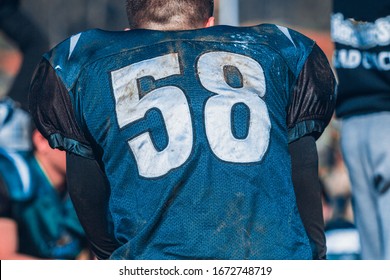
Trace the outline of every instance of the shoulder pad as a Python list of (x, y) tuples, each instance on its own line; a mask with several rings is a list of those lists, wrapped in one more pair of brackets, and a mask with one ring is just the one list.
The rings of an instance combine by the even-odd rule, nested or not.
[(17, 105), (11, 98), (5, 98), (0, 101), (0, 147), (16, 151), (27, 151), (32, 150), (31, 134), (31, 119), (28, 113), (19, 107)]

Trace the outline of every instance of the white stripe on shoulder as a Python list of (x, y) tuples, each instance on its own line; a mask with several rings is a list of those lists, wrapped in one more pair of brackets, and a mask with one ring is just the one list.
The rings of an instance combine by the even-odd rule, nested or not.
[(26, 162), (23, 160), (21, 156), (16, 153), (11, 152), (8, 154), (9, 158), (13, 161), (20, 176), (22, 182), (23, 188), (23, 192), (28, 194), (31, 188), (31, 183), (30, 172)]
[(288, 28), (282, 26), (276, 25), (281, 32), (282, 30), (282, 32), (292, 43), (296, 48), (296, 46), (294, 42), (288, 29)]
[(78, 42), (81, 35), (81, 33), (78, 33), (78, 34), (71, 36), (70, 41), (70, 47), (69, 52), (68, 59), (70, 58)]

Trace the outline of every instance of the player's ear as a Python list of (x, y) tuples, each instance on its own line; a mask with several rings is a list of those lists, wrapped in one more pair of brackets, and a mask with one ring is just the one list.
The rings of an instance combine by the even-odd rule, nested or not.
[(211, 27), (215, 25), (215, 19), (214, 17), (210, 17), (210, 19), (209, 17), (205, 24), (205, 27)]

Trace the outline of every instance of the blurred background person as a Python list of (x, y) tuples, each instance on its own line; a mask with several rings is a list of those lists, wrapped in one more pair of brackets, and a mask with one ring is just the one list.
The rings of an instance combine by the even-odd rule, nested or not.
[(331, 17), (331, 35), (335, 44), (334, 61), (334, 66), (337, 72), (339, 83), (336, 111), (337, 117), (341, 119), (341, 146), (344, 160), (348, 169), (352, 190), (353, 206), (356, 225), (360, 235), (362, 254), (362, 259), (390, 259), (390, 121), (390, 0), (376, 1), (350, 0), (333, 0), (333, 13)]
[[(0, 145), (0, 259), (30, 259), (34, 258), (55, 259), (72, 259), (83, 256), (86, 251), (86, 240), (70, 199), (67, 193), (65, 180), (66, 168), (65, 153), (51, 148), (46, 140), (30, 123), (30, 116), (16, 105), (11, 99), (7, 98), (0, 102), (0, 143), (5, 143), (4, 138), (13, 145)], [(11, 134), (1, 133), (5, 131), (13, 132)], [(25, 131), (31, 131), (27, 135)]]

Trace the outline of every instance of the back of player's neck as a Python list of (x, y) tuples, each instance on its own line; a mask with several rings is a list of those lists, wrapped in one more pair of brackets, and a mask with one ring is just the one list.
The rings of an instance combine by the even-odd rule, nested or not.
[(145, 29), (163, 31), (180, 31), (198, 29), (204, 27), (202, 26), (193, 26), (184, 24), (180, 24), (176, 22), (172, 22), (172, 23), (161, 24), (157, 23), (148, 23), (138, 26), (138, 29)]

